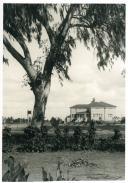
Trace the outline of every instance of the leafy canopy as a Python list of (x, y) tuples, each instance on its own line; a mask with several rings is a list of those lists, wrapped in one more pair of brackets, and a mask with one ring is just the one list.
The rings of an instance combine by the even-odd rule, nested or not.
[[(86, 48), (88, 49), (92, 47), (96, 50), (98, 61), (98, 66), (104, 68), (108, 63), (112, 64), (112, 60), (120, 56), (124, 61), (125, 57), (125, 4), (4, 4), (4, 31), (9, 35), (15, 39), (21, 45), (22, 49), (23, 47), (22, 43), (18, 40), (23, 39), (21, 40), (25, 42), (30, 42), (34, 39), (36, 39), (40, 47), (45, 48), (46, 59), (51, 53), (54, 61), (54, 68), (57, 72), (61, 81), (63, 76), (69, 80), (68, 69), (71, 64), (71, 58), (72, 48), (75, 48), (77, 41), (83, 42)], [(47, 44), (43, 43), (46, 38), (44, 30), (47, 34)]]

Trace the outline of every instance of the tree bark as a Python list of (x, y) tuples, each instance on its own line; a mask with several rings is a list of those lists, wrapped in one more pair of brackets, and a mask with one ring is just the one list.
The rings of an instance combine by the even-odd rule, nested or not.
[(41, 122), (41, 126), (43, 126), (45, 117), (45, 113), (47, 101), (50, 90), (51, 81), (45, 82), (47, 81), (42, 81), (41, 85), (40, 85), (33, 90), (33, 91), (35, 98), (35, 102), (33, 110), (33, 115), (32, 119), (31, 126), (35, 126), (39, 123), (37, 122)]

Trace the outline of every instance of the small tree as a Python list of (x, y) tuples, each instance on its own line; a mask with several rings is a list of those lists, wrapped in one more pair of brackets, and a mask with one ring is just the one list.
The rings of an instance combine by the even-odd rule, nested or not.
[(74, 146), (76, 149), (80, 149), (79, 148), (81, 144), (82, 131), (80, 127), (78, 126), (79, 127), (75, 127), (73, 136), (74, 142)]
[(54, 129), (55, 136), (54, 141), (54, 148), (55, 150), (59, 150), (62, 149), (63, 143), (62, 142), (62, 138), (61, 131), (59, 127), (59, 120), (60, 122), (59, 118), (57, 119), (53, 117), (52, 117), (50, 121)]
[(121, 120), (121, 124), (125, 124), (125, 117), (122, 117)]
[(92, 119), (89, 123), (88, 131), (88, 135), (89, 147), (91, 148), (95, 141), (96, 130), (95, 123)]
[(119, 140), (122, 135), (121, 134), (121, 133), (119, 129), (114, 129), (114, 135), (112, 136), (112, 140), (117, 141)]
[(63, 132), (64, 138), (63, 142), (64, 140), (64, 148), (66, 149), (69, 145), (69, 126), (64, 126)]
[(56, 129), (58, 128), (59, 124), (59, 120), (55, 119), (57, 118), (52, 117), (50, 121), (51, 125)]

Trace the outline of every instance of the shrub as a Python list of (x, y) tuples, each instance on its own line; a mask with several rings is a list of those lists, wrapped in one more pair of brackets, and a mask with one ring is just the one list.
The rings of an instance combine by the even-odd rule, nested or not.
[(26, 182), (28, 178), (29, 174), (26, 174), (25, 169), (25, 168), (27, 164), (23, 163), (17, 163), (19, 164), (15, 165), (15, 158), (13, 156), (9, 156), (4, 162), (6, 165), (7, 163), (8, 169), (4, 174), (2, 178), (2, 181), (7, 182)]
[(63, 143), (64, 149), (69, 148), (69, 126), (64, 126), (63, 133)]
[(24, 131), (25, 137), (28, 139), (30, 139), (34, 137), (40, 132), (39, 128), (31, 126), (29, 126), (25, 128)]
[(21, 145), (21, 146), (17, 148), (18, 151), (23, 152), (43, 152), (47, 150), (47, 146), (46, 146), (47, 144), (44, 138), (43, 138), (41, 133), (38, 133), (36, 136), (30, 139), (26, 139), (25, 143)]
[(3, 152), (7, 152), (11, 151), (11, 128), (7, 127), (6, 126), (3, 130)]
[(3, 130), (3, 138), (7, 138), (11, 136), (11, 128), (7, 127), (6, 126)]
[(80, 149), (81, 139), (82, 135), (82, 131), (80, 127), (78, 125), (76, 128), (75, 126), (73, 137), (73, 150), (79, 150)]
[(120, 122), (122, 123), (120, 124), (125, 124), (125, 117), (122, 117)]
[(95, 141), (96, 130), (95, 123), (92, 119), (89, 124), (88, 131), (88, 138), (89, 146), (91, 149)]
[(114, 135), (112, 136), (112, 140), (119, 140), (121, 136), (120, 130), (116, 129), (114, 129)]
[(81, 137), (81, 141), (80, 146), (82, 150), (88, 150), (89, 146), (88, 148), (88, 136), (86, 135), (82, 135)]
[(94, 149), (104, 151), (109, 150), (111, 148), (110, 141), (109, 143), (110, 139), (106, 139), (100, 138), (99, 140), (95, 141), (94, 148)]
[(50, 121), (54, 129), (55, 137), (53, 139), (53, 148), (52, 149), (56, 151), (59, 150), (63, 149), (64, 145), (64, 143), (63, 139), (59, 125), (60, 121), (61, 122), (63, 121), (59, 118), (55, 119), (57, 118), (52, 117)]
[(105, 138), (107, 139), (103, 138), (99, 138), (101, 139), (96, 140), (94, 145), (94, 149), (104, 151), (119, 151), (124, 152), (125, 150), (125, 143), (123, 143), (120, 141), (116, 142), (118, 141), (113, 141), (113, 139), (111, 138)]
[(60, 128), (58, 127), (54, 129), (55, 134), (54, 143), (54, 150), (59, 150), (63, 149), (64, 144), (63, 146), (63, 140)]
[(47, 147), (46, 149), (47, 142), (46, 144), (47, 136), (47, 131), (48, 131), (46, 127), (44, 126), (40, 131), (40, 129), (36, 127), (32, 127), (30, 126), (26, 128), (25, 127), (24, 134), (26, 138), (25, 142), (18, 148), (17, 149), (18, 151), (33, 152), (41, 152), (46, 151)]
[(88, 134), (86, 134), (82, 133), (82, 128), (79, 126), (74, 127), (74, 132), (72, 136), (70, 136), (69, 131), (70, 127), (68, 126), (64, 126), (62, 133), (59, 125), (54, 125), (54, 134), (52, 135), (48, 135), (48, 128), (45, 126), (41, 129), (36, 128), (32, 127), (27, 127), (25, 130), (25, 137), (26, 137), (24, 142), (18, 150), (18, 151), (33, 152), (55, 151), (66, 149), (75, 150), (82, 150), (95, 149), (104, 151), (107, 150), (112, 150), (123, 151), (125, 147), (124, 144), (120, 138), (121, 136), (120, 131), (116, 129), (114, 131), (114, 135), (111, 137), (103, 139), (97, 139), (95, 138), (96, 134), (96, 130), (94, 121), (90, 121), (88, 129)]
[(42, 137), (46, 139), (48, 136), (48, 128), (46, 126), (42, 126), (41, 131)]
[(52, 117), (50, 121), (51, 125), (55, 128), (58, 128), (59, 124), (59, 120), (53, 117)]

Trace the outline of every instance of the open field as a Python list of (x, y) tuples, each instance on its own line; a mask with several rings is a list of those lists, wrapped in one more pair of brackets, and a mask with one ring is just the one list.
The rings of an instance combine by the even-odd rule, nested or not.
[[(40, 181), (42, 180), (41, 169), (42, 165), (48, 172), (51, 172), (51, 174), (54, 178), (56, 177), (56, 173), (57, 163), (59, 160), (62, 164), (61, 165), (62, 172), (65, 178), (66, 176), (67, 178), (67, 170), (69, 170), (69, 180), (71, 180), (74, 176), (76, 180), (124, 180), (125, 176), (125, 154), (121, 152), (116, 152), (112, 153), (108, 152), (90, 151), (82, 152), (84, 151), (71, 152), (73, 151), (67, 152), (69, 151), (63, 151), (61, 152), (57, 152), (31, 153), (15, 153), (11, 154), (11, 155), (15, 156), (17, 161), (21, 161), (25, 160), (28, 161), (28, 166), (27, 170), (30, 174), (28, 181)], [(87, 160), (90, 164), (90, 166), (72, 167), (68, 165), (74, 160), (76, 160), (80, 158)], [(5, 164), (3, 162), (3, 173), (5, 172), (7, 168)], [(3, 153), (3, 160), (4, 160), (9, 156), (5, 153)], [(93, 166), (94, 163), (95, 166)], [(91, 165), (92, 162), (92, 166)]]

